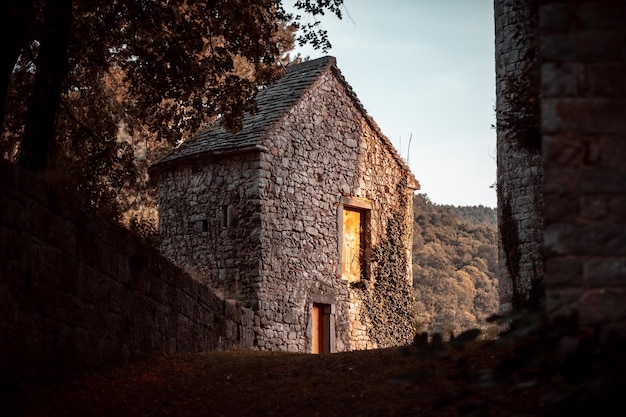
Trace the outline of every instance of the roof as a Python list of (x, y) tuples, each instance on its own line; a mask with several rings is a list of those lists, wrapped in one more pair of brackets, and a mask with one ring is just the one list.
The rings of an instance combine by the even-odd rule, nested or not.
[(327, 67), (336, 65), (335, 57), (328, 56), (294, 65), (288, 66), (284, 76), (258, 93), (256, 97), (258, 112), (254, 114), (246, 114), (243, 121), (242, 130), (234, 135), (220, 126), (203, 130), (193, 138), (183, 143), (161, 159), (155, 165), (167, 164), (183, 158), (211, 153), (252, 149), (256, 149), (262, 135), (283, 113), (291, 108)]
[(337, 67), (335, 58), (330, 55), (320, 58), (288, 66), (284, 76), (259, 92), (256, 98), (258, 111), (254, 114), (246, 114), (243, 120), (242, 130), (234, 134), (218, 126), (206, 129), (200, 132), (193, 138), (183, 143), (166, 155), (152, 166), (151, 170), (173, 164), (189, 158), (195, 158), (213, 154), (235, 153), (253, 150), (261, 150), (260, 141), (265, 133), (292, 107), (315, 82), (322, 73), (330, 68), (343, 85), (355, 105), (363, 115), (371, 127), (382, 139), (395, 159), (407, 172), (409, 176), (409, 187), (419, 190), (419, 184), (404, 161), (399, 155), (393, 145), (369, 115), (350, 86), (346, 81)]

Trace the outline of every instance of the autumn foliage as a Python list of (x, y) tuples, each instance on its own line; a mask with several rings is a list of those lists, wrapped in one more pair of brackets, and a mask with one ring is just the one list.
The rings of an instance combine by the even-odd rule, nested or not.
[(482, 329), (484, 334), (497, 331), (485, 320), (498, 311), (497, 279), (495, 275), (497, 258), (496, 219), (495, 210), (483, 206), (473, 207), (459, 207), (438, 205), (430, 201), (426, 195), (417, 193), (414, 198), (413, 276), (413, 291), (416, 302), (415, 307), (417, 331), (432, 334), (438, 333), (446, 337), (473, 328)]

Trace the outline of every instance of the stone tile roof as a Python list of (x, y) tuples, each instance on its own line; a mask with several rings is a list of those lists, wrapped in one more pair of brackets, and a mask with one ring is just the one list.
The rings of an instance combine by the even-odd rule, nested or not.
[(335, 58), (331, 56), (327, 56), (294, 65), (288, 66), (284, 76), (261, 91), (256, 98), (258, 111), (255, 115), (245, 114), (242, 130), (234, 135), (219, 126), (203, 130), (193, 138), (185, 142), (151, 166), (150, 171), (184, 160), (210, 154), (231, 153), (260, 149), (259, 143), (264, 133), (268, 131), (281, 116), (292, 107), (323, 72), (330, 68), (336, 76), (343, 83), (347, 93), (375, 132), (379, 135), (390, 151), (395, 160), (405, 169), (408, 175), (409, 185), (412, 189), (420, 189), (419, 183), (414, 176), (389, 139), (383, 134), (374, 120), (370, 117), (360, 101), (337, 67)]
[(259, 92), (256, 99), (258, 111), (255, 115), (245, 114), (242, 130), (234, 135), (220, 127), (206, 129), (202, 131), (193, 138), (183, 143), (156, 163), (153, 168), (157, 165), (168, 164), (178, 159), (206, 154), (250, 149), (254, 149), (265, 131), (286, 111), (291, 108), (327, 67), (336, 65), (335, 57), (327, 56), (287, 67), (285, 75), (274, 83)]

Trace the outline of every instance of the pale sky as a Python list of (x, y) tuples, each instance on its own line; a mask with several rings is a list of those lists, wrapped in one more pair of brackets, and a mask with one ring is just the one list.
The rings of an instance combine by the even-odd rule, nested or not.
[[(332, 47), (328, 54), (336, 57), (338, 67), (359, 98), (365, 108), (409, 165), (421, 185), (420, 192), (426, 193), (433, 202), (439, 204), (496, 206), (496, 194), (493, 188), (496, 172), (496, 132), (491, 126), (495, 123), (495, 92), (493, 0), (344, 0), (344, 17), (342, 21), (328, 15), (322, 18), (322, 27), (328, 31)], [(296, 52), (314, 59), (325, 54), (310, 48), (297, 48)]]

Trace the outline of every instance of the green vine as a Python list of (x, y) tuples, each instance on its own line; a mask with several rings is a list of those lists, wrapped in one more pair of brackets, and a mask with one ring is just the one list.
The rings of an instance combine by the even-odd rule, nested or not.
[(545, 296), (543, 284), (543, 277), (535, 277), (531, 282), (531, 288), (527, 291), (524, 290), (520, 275), (521, 249), (521, 245), (518, 228), (518, 224), (513, 215), (510, 201), (502, 195), (501, 187), (498, 187), (499, 200), (501, 204), (499, 231), (506, 263), (506, 267), (511, 281), (511, 302), (514, 310), (518, 310), (529, 309), (535, 311), (539, 311), (543, 308)]
[(378, 347), (386, 347), (410, 342), (414, 336), (413, 315), (413, 298), (410, 284), (407, 279), (408, 260), (406, 254), (407, 236), (406, 211), (408, 202), (407, 183), (402, 181), (397, 187), (397, 193), (399, 197), (399, 207), (388, 219), (387, 223), (386, 238), (373, 249), (371, 262), (375, 263), (374, 280), (363, 289), (363, 299), (364, 307), (361, 311), (361, 317), (364, 323), (369, 323), (368, 330), (369, 339), (376, 343)]
[(511, 41), (516, 43), (512, 50), (525, 51), (518, 61), (524, 64), (522, 71), (513, 71), (504, 77), (504, 87), (501, 94), (506, 101), (507, 108), (497, 113), (498, 130), (506, 133), (505, 140), (518, 150), (524, 150), (533, 154), (540, 154), (541, 150), (540, 111), (539, 93), (540, 89), (540, 69), (538, 61), (538, 44), (536, 32), (538, 16), (538, 8), (536, 0), (527, 1), (527, 21), (522, 24), (518, 23), (515, 27), (516, 31), (511, 36)]

